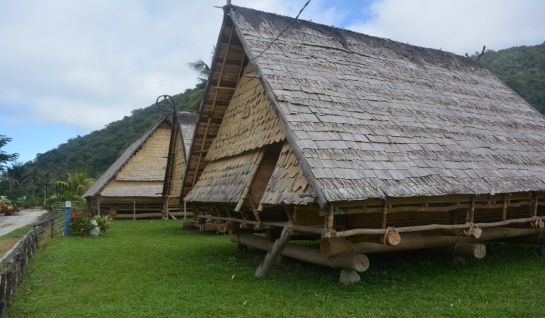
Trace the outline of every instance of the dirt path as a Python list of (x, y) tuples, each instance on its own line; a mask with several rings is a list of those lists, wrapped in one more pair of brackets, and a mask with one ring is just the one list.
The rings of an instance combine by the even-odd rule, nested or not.
[(22, 210), (15, 215), (9, 216), (0, 215), (0, 236), (7, 234), (19, 228), (29, 224), (33, 224), (42, 215), (48, 211), (44, 210)]

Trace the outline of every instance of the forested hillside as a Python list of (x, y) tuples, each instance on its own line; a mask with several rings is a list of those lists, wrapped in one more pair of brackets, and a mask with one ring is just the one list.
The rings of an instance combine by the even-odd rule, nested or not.
[(545, 41), (543, 44), (534, 46), (520, 46), (498, 51), (487, 50), (480, 59), (480, 62), (497, 76), (518, 94), (531, 104), (535, 108), (543, 114), (545, 114)]
[[(29, 169), (36, 169), (43, 172), (48, 171), (55, 175), (66, 173), (84, 172), (91, 177), (98, 178), (124, 151), (128, 146), (139, 138), (144, 132), (152, 127), (164, 114), (154, 104), (150, 106), (133, 110), (131, 115), (109, 124), (104, 128), (83, 136), (78, 136), (43, 154), (38, 154), (34, 162), (27, 164)], [(188, 101), (195, 89), (188, 89), (183, 93), (173, 96), (179, 111), (188, 109)]]

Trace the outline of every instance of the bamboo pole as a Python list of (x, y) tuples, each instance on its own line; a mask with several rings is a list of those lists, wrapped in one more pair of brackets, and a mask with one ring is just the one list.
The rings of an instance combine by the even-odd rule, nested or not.
[[(470, 222), (463, 224), (436, 224), (416, 226), (401, 227), (396, 229), (399, 233), (416, 232), (435, 230), (465, 229), (473, 227), (485, 228), (505, 226), (512, 224), (534, 222), (536, 221), (537, 217), (531, 217), (527, 218), (514, 219), (506, 221), (502, 221), (486, 223), (470, 223)], [(383, 229), (352, 229), (349, 230), (331, 233), (331, 236), (336, 237), (345, 237), (357, 235), (377, 235), (385, 233)]]

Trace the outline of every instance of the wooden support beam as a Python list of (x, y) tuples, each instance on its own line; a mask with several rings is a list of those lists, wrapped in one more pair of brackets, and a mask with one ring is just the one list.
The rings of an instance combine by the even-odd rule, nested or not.
[[(482, 229), (489, 228), (507, 226), (513, 224), (535, 222), (537, 218), (535, 217), (530, 217), (528, 218), (514, 219), (510, 220), (486, 223), (478, 223), (452, 224), (454, 225), (446, 224), (436, 224), (424, 225), (401, 227), (395, 228), (399, 233), (403, 233), (427, 231), (438, 230), (465, 229), (469, 229), (472, 227), (477, 227)], [(383, 229), (364, 229), (353, 229), (332, 233), (331, 236), (336, 237), (347, 237), (357, 235), (369, 235), (374, 234), (378, 235), (384, 233)]]
[(388, 246), (393, 246), (397, 245), (401, 242), (401, 238), (400, 234), (396, 230), (392, 228), (387, 228), (385, 234), (381, 235), (370, 235), (354, 237), (356, 240), (352, 241), (342, 238), (323, 238), (320, 242), (320, 250), (323, 256), (327, 257), (336, 256), (345, 253), (354, 251), (353, 244), (357, 244), (357, 242), (368, 242), (387, 245)]
[[(351, 253), (351, 252), (342, 254), (334, 257), (326, 257), (320, 254), (320, 249), (313, 247), (294, 244), (287, 244), (284, 248), (281, 254), (284, 256), (292, 258), (317, 265), (335, 268), (351, 270), (362, 272), (368, 269), (369, 265), (369, 260), (367, 256), (363, 254)], [(231, 241), (263, 250), (270, 250), (273, 245), (273, 242), (268, 242), (265, 238), (248, 233), (241, 233), (239, 234), (231, 234), (230, 237)]]
[(264, 261), (257, 269), (254, 276), (261, 278), (266, 276), (270, 270), (273, 263), (276, 262), (277, 257), (281, 254), (284, 248), (289, 241), (292, 232), (291, 229), (291, 222), (287, 222), (281, 233), (280, 238), (275, 241), (271, 249), (267, 254)]

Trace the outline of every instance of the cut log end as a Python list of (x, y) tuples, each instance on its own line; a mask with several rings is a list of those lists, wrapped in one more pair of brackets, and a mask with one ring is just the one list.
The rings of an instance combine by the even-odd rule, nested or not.
[(366, 271), (369, 267), (369, 260), (367, 256), (363, 254), (346, 253), (334, 257), (330, 257), (328, 260), (330, 266), (337, 268), (342, 268), (347, 269), (354, 270), (358, 272), (362, 272)]
[(485, 257), (486, 253), (486, 247), (484, 244), (480, 243), (461, 243), (457, 245), (456, 246), (454, 252), (454, 256), (469, 257), (479, 259), (481, 259)]
[(466, 235), (468, 237), (477, 239), (481, 237), (483, 231), (481, 228), (475, 227), (471, 227), (471, 228), (464, 230), (464, 232)]
[(388, 230), (386, 234), (383, 237), (383, 243), (387, 245), (392, 246), (398, 245), (401, 241), (401, 237), (399, 233), (395, 230)]

